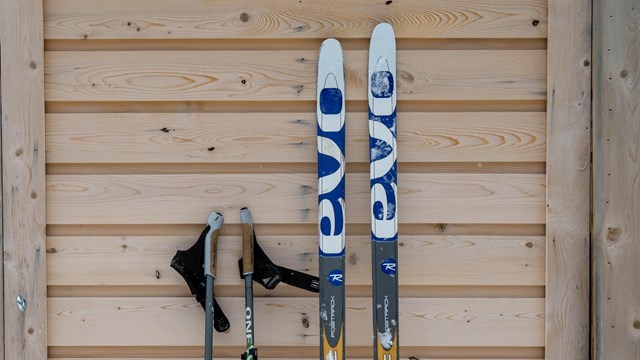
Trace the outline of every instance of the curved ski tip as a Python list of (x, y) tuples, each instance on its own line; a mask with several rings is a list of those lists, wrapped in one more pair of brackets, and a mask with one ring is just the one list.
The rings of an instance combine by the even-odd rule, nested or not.
[(240, 211), (240, 215), (241, 223), (248, 224), (252, 224), (252, 219), (251, 214), (248, 208), (247, 207), (243, 207)]
[(389, 40), (387, 41), (393, 41), (395, 44), (395, 34), (392, 26), (388, 23), (381, 23), (377, 25), (376, 26), (373, 31), (371, 37), (371, 39), (383, 39), (385, 38)]
[(372, 34), (381, 33), (388, 33), (386, 32), (393, 34), (394, 32), (392, 25), (388, 23), (378, 23), (380, 24), (376, 25), (372, 33)]
[(221, 227), (224, 221), (224, 218), (222, 214), (217, 212), (211, 212), (208, 218), (208, 223), (213, 229), (217, 229)]
[(337, 39), (333, 38), (326, 38), (322, 43), (320, 49), (321, 53), (323, 50), (326, 51), (334, 52), (337, 51), (342, 52), (342, 49), (340, 43)]

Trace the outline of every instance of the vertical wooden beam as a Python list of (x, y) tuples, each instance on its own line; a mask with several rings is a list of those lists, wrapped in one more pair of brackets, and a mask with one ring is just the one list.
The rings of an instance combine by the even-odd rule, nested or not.
[(590, 250), (590, 124), (591, 102), (591, 0), (549, 0), (547, 116), (547, 215), (546, 340), (545, 358), (549, 360), (583, 360), (589, 357), (589, 291), (590, 279), (589, 272)]
[[(3, 256), (0, 256), (0, 318), (1, 322), (0, 331), (0, 360), (4, 360), (4, 289), (4, 263)], [(2, 202), (4, 195), (1, 190), (2, 188), (2, 177), (0, 177), (0, 249), (3, 248), (4, 239), (3, 235)], [(2, 119), (2, 86), (2, 67), (0, 66), (0, 119)], [(0, 150), (2, 147), (2, 139), (1, 135), (2, 131), (0, 127)], [(2, 158), (0, 155), (0, 173), (2, 173)], [(0, 50), (2, 47), (2, 39), (0, 35)], [(2, 63), (2, 57), (0, 51), (0, 64)]]
[[(2, 106), (3, 224), (4, 286), (4, 299), (5, 359), (47, 359), (46, 332), (45, 215), (44, 108), (44, 70), (43, 11), (43, 0), (1, 0), (0, 4), (1, 68)], [(19, 296), (27, 302), (24, 311), (20, 311), (16, 301)]]
[(595, 1), (594, 12), (594, 171), (593, 255), (594, 293), (593, 303), (594, 319), (594, 359), (640, 359), (640, 104), (640, 0), (617, 0), (613, 1)]

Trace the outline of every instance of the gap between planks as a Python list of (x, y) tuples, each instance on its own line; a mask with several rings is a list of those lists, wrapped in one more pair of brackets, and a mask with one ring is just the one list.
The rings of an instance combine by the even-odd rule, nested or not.
[[(196, 39), (121, 39), (117, 40), (93, 39), (76, 39), (72, 40), (48, 39), (45, 43), (45, 51), (165, 51), (180, 50), (184, 51), (195, 50), (318, 50), (323, 39), (217, 39), (213, 41), (204, 39), (200, 40)], [(506, 39), (398, 39), (396, 44), (397, 50), (546, 50), (547, 39)], [(365, 50), (369, 48), (370, 39), (364, 38), (362, 39), (339, 39), (343, 50)]]
[[(218, 113), (253, 113), (276, 112), (316, 112), (316, 101), (298, 101), (236, 101), (232, 102), (222, 101), (67, 101), (49, 101), (45, 103), (45, 110), (47, 114), (62, 113)], [(408, 101), (398, 100), (398, 107), (404, 112), (546, 112), (546, 100), (502, 100), (465, 101), (447, 100), (429, 101), (414, 100)], [(349, 112), (368, 112), (367, 100), (347, 100), (345, 105), (348, 110), (347, 117), (349, 117)]]
[[(151, 360), (184, 360), (201, 359), (202, 347), (78, 347), (66, 347), (54, 346), (49, 348), (49, 358), (61, 360), (84, 360), (98, 356), (107, 360), (134, 360), (130, 357), (140, 360), (144, 359)], [(475, 359), (490, 360), (527, 360), (544, 359), (544, 347), (441, 347), (425, 346), (417, 347), (401, 346), (401, 360), (408, 360), (412, 357), (422, 360), (471, 360)], [(317, 359), (317, 348), (296, 347), (292, 349), (291, 347), (260, 346), (260, 354), (266, 358), (295, 360), (300, 359)], [(349, 358), (355, 358), (372, 359), (372, 347), (347, 346), (347, 354)], [(243, 349), (239, 347), (217, 346), (214, 355), (236, 359)]]

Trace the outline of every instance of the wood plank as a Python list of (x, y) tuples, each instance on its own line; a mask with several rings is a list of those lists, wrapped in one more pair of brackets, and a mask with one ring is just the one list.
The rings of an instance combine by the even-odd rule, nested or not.
[[(80, 52), (47, 51), (45, 75), (47, 101), (288, 101), (315, 101), (317, 51), (302, 50), (298, 51), (97, 51)], [(546, 98), (546, 50), (540, 50), (446, 50), (405, 50), (398, 52), (398, 97), (399, 101), (412, 100), (446, 101), (451, 100), (540, 100)], [(366, 68), (367, 50), (345, 51), (346, 95), (347, 100), (366, 100)]]
[[(47, 163), (248, 163), (278, 163), (282, 162), (313, 163), (317, 162), (316, 126), (315, 113), (181, 113), (177, 114), (159, 113), (110, 113), (106, 114), (48, 114), (46, 118)], [(545, 135), (546, 117), (544, 113), (484, 113), (400, 113), (401, 126), (398, 130), (398, 141), (403, 145), (398, 161), (402, 163), (419, 162), (532, 162), (545, 161)], [(368, 162), (368, 114), (359, 112), (347, 114), (347, 162)]]
[[(200, 305), (190, 298), (49, 298), (50, 346), (201, 346), (204, 314)], [(544, 341), (544, 299), (463, 299), (401, 298), (400, 316), (403, 327), (400, 342), (406, 346), (541, 346)], [(318, 347), (317, 300), (309, 298), (257, 298), (255, 302), (256, 330), (257, 345)], [(371, 338), (370, 299), (348, 298), (347, 303), (347, 345), (352, 346), (370, 346)], [(232, 325), (230, 334), (216, 334), (217, 343), (227, 346), (240, 346), (244, 339), (244, 327), (237, 324), (243, 324), (244, 308), (243, 298), (220, 298), (220, 302)], [(266, 324), (284, 324), (275, 332)], [(149, 331), (152, 329), (171, 329), (171, 331)]]
[[(43, 4), (41, 0), (7, 0), (0, 2), (0, 71), (2, 115), (2, 231), (4, 288), (3, 293), (3, 333), (4, 351), (0, 357), (8, 359), (46, 359), (47, 323), (45, 244), (45, 224), (44, 93)], [(25, 311), (20, 311), (16, 304), (18, 295), (27, 301)]]
[[(315, 174), (227, 174), (193, 175), (51, 175), (47, 177), (47, 213), (50, 224), (200, 224), (213, 209), (225, 212), (227, 224), (239, 223), (238, 209), (245, 206), (251, 208), (256, 224), (281, 223), (317, 223), (317, 178)], [(400, 223), (497, 223), (544, 224), (544, 175), (513, 174), (417, 174), (399, 173), (399, 199), (403, 212)], [(349, 223), (368, 223), (370, 200), (368, 173), (347, 174)]]
[[(202, 230), (203, 222), (190, 224), (132, 224), (128, 225), (120, 224), (96, 224), (62, 225), (47, 224), (47, 236), (57, 237), (130, 236), (187, 236), (193, 238), (198, 236)], [(459, 235), (482, 236), (545, 236), (545, 224), (453, 224), (421, 223), (419, 224), (400, 224), (398, 230), (400, 235)], [(260, 224), (258, 232), (262, 236), (317, 236), (317, 223), (299, 223), (297, 224)], [(347, 236), (358, 235), (370, 235), (370, 223), (355, 224), (351, 223), (347, 229)], [(242, 234), (240, 224), (232, 224), (227, 221), (221, 230), (220, 236), (238, 236)]]
[(525, 3), (515, 0), (496, 0), (480, 2), (468, 0), (441, 0), (425, 2), (418, 0), (397, 1), (386, 5), (383, 1), (374, 3), (364, 0), (344, 2), (336, 0), (303, 2), (280, 0), (267, 0), (244, 2), (230, 0), (211, 2), (199, 0), (188, 0), (177, 3), (169, 0), (154, 0), (138, 1), (114, 0), (107, 2), (96, 0), (50, 0), (45, 3), (45, 35), (47, 39), (276, 39), (322, 39), (328, 37), (353, 38), (368, 38), (374, 26), (381, 21), (392, 23), (399, 38), (544, 38), (546, 34), (546, 2), (542, 0), (532, 0)]
[(590, 219), (590, 160), (591, 46), (591, 0), (550, 0), (549, 5), (548, 74), (547, 175), (547, 303), (545, 359), (585, 359), (589, 357), (589, 317)]
[[(530, 286), (502, 285), (490, 286), (486, 285), (470, 286), (459, 286), (435, 285), (433, 286), (400, 286), (399, 291), (401, 297), (412, 298), (421, 298), (425, 297), (442, 298), (545, 298), (545, 286)], [(186, 297), (192, 296), (185, 283), (180, 285), (166, 286), (117, 285), (60, 285), (48, 286), (47, 293), (50, 298), (57, 297)], [(316, 294), (291, 286), (279, 285), (276, 291), (268, 290), (260, 286), (254, 287), (254, 297), (276, 297), (280, 298), (293, 297), (303, 297), (316, 298)], [(225, 297), (244, 297), (244, 285), (231, 285), (216, 287), (216, 296)], [(371, 297), (371, 286), (366, 285), (354, 286), (347, 287), (347, 297)]]
[[(521, 237), (489, 236), (400, 236), (399, 248), (402, 267), (401, 286), (445, 285), (449, 286), (490, 285), (544, 285), (544, 237), (526, 236)], [(195, 241), (195, 237), (47, 237), (47, 267), (48, 285), (98, 285), (175, 286), (184, 285), (183, 279), (169, 266), (171, 259), (177, 250), (189, 248)], [(317, 236), (258, 236), (261, 246), (275, 263), (293, 269), (318, 275)], [(347, 242), (347, 262), (348, 284), (357, 286), (371, 285), (370, 262), (370, 236), (350, 236)], [(242, 255), (239, 237), (222, 236), (219, 243), (219, 269), (228, 269), (219, 273), (215, 285), (230, 285), (239, 286), (243, 284), (237, 273), (237, 261)]]
[(640, 70), (640, 59), (637, 55), (640, 50), (638, 20), (640, 13), (640, 1), (636, 0), (610, 2), (594, 2), (594, 90), (593, 114), (594, 118), (593, 221), (593, 273), (594, 277), (593, 318), (593, 358), (599, 360), (612, 358), (621, 359), (640, 359), (640, 245), (640, 148), (638, 144), (640, 136), (639, 95), (638, 74)]

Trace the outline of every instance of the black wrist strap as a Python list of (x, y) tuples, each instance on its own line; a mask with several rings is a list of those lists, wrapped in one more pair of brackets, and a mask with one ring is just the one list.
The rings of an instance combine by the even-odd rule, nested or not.
[[(171, 262), (171, 267), (181, 275), (187, 284), (191, 293), (201, 305), (204, 310), (206, 299), (206, 278), (204, 274), (205, 237), (209, 230), (209, 225), (207, 225), (199, 237), (196, 243), (190, 248), (184, 251), (178, 250)], [(230, 324), (227, 318), (214, 297), (214, 328), (219, 332), (225, 332), (229, 330)]]
[[(298, 288), (316, 293), (319, 293), (319, 278), (305, 273), (290, 269), (274, 264), (269, 258), (259, 244), (254, 231), (254, 266), (253, 279), (267, 289), (272, 290), (281, 282)], [(242, 258), (238, 261), (240, 276), (244, 280), (242, 263)]]

